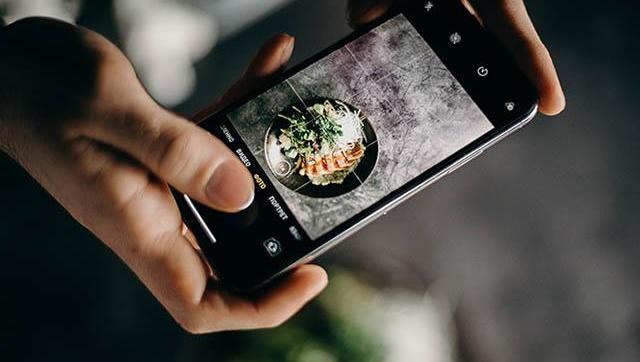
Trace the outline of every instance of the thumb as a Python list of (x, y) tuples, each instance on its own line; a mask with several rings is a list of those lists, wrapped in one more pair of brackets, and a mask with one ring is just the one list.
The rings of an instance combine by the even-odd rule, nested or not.
[(126, 116), (105, 120), (99, 120), (86, 124), (81, 132), (85, 136), (114, 147), (124, 152), (141, 163), (157, 176), (180, 191), (187, 194), (196, 200), (213, 208), (225, 212), (237, 212), (249, 206), (254, 199), (254, 186), (250, 173), (235, 155), (223, 143), (208, 132), (185, 119), (162, 108), (145, 93), (142, 101), (134, 102), (135, 106)]

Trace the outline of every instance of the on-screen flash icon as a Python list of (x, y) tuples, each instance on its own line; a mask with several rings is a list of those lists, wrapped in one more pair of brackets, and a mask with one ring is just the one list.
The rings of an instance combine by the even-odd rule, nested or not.
[(434, 4), (430, 1), (428, 1), (424, 8), (427, 12), (431, 11), (434, 7)]

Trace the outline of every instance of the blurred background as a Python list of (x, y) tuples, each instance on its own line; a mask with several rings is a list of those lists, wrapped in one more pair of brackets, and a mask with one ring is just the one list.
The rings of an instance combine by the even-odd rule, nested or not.
[[(4, 191), (0, 205), (0, 361), (152, 360), (173, 361), (640, 361), (640, 194), (637, 189), (640, 171), (636, 157), (640, 152), (638, 112), (640, 54), (634, 1), (599, 2), (595, 1), (567, 2), (528, 0), (530, 13), (555, 59), (568, 99), (568, 109), (554, 120), (540, 116), (529, 127), (501, 143), (464, 168), (416, 196), (342, 244), (319, 262), (330, 269), (331, 287), (297, 317), (280, 328), (267, 331), (194, 336), (183, 333), (128, 269), (105, 247), (81, 227), (18, 166), (0, 156), (0, 185)], [(351, 31), (345, 21), (346, 0), (91, 0), (0, 0), (0, 14), (9, 22), (28, 15), (47, 15), (73, 21), (104, 34), (129, 54), (146, 86), (160, 102), (187, 117), (216, 98), (242, 73), (245, 64), (266, 37), (284, 31), (297, 37), (294, 64), (325, 48)]]

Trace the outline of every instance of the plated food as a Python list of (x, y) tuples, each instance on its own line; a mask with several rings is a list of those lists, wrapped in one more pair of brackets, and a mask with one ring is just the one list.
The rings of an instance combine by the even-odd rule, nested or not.
[(360, 119), (360, 111), (352, 112), (347, 105), (339, 101), (324, 100), (324, 102), (314, 104), (307, 109), (313, 119), (308, 120), (307, 115), (295, 107), (295, 113), (289, 116), (282, 114), (278, 115), (289, 122), (289, 127), (280, 130), (278, 138), (283, 154), (287, 157), (296, 165), (295, 169), (303, 176), (307, 176), (312, 183), (316, 185), (341, 184), (349, 173), (353, 171), (364, 155), (366, 148), (363, 143), (364, 138), (362, 118)]
[[(355, 177), (356, 185), (361, 179), (353, 174), (368, 154), (368, 145), (375, 140), (375, 134), (363, 113), (358, 109), (342, 101), (333, 99), (317, 99), (306, 102), (307, 106), (292, 105), (280, 112), (267, 134), (265, 149), (270, 168), (282, 183), (295, 190), (304, 186), (335, 187), (347, 182), (350, 176)], [(351, 186), (342, 189), (348, 191)], [(374, 161), (378, 154), (373, 154)]]

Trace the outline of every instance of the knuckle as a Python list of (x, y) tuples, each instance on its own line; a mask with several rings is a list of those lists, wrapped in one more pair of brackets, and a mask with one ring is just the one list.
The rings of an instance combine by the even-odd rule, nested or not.
[(273, 329), (281, 326), (285, 323), (288, 318), (283, 317), (279, 315), (267, 315), (263, 317), (262, 317), (260, 321), (260, 324), (262, 328), (269, 329)]
[(74, 218), (82, 225), (88, 229), (94, 232), (97, 228), (96, 218), (85, 208), (80, 207), (76, 212), (71, 212)]
[(81, 135), (83, 130), (87, 125), (87, 121), (82, 117), (77, 118), (66, 118), (59, 120), (57, 125), (58, 127), (59, 133), (63, 140), (72, 140), (78, 138), (79, 135)]
[[(139, 83), (135, 77), (135, 72), (130, 62), (116, 50), (106, 49), (99, 49), (100, 57), (97, 67), (94, 94), (94, 105), (98, 106), (102, 103), (108, 102), (113, 103), (121, 102), (121, 95), (129, 93), (132, 86), (138, 87)], [(111, 43), (101, 48), (112, 47)]]
[(153, 152), (155, 159), (155, 165), (159, 172), (167, 177), (172, 178), (184, 172), (188, 167), (190, 160), (191, 135), (183, 130), (176, 128), (169, 128), (159, 132), (156, 141), (156, 148)]
[(203, 334), (210, 333), (216, 330), (210, 326), (209, 326), (202, 322), (200, 318), (196, 318), (192, 315), (189, 316), (178, 318), (176, 320), (182, 329), (186, 331), (191, 334), (198, 335)]
[(133, 237), (129, 240), (122, 246), (127, 256), (132, 260), (142, 260), (142, 256), (147, 257), (148, 255), (148, 248), (145, 242), (141, 238)]
[(551, 54), (547, 47), (542, 43), (540, 43), (539, 48), (539, 54), (543, 57), (549, 59), (551, 59)]
[(126, 245), (126, 250), (129, 255), (133, 256), (137, 260), (145, 260), (156, 263), (165, 264), (170, 257), (169, 251), (174, 242), (168, 235), (168, 233), (164, 233), (159, 236), (152, 236), (142, 228), (138, 228), (132, 225), (132, 226), (128, 228), (131, 237), (129, 242)]

